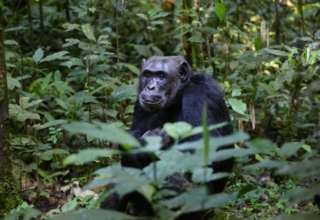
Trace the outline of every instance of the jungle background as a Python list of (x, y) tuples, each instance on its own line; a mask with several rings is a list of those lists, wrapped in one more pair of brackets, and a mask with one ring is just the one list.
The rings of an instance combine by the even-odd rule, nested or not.
[[(152, 219), (143, 217), (137, 218), (124, 213), (99, 209), (101, 201), (115, 190), (122, 195), (137, 190), (143, 195), (156, 211), (156, 219), (173, 219), (181, 213), (205, 209), (214, 210), (210, 219), (319, 219), (319, 210), (314, 203), (314, 196), (320, 192), (320, 144), (320, 2), (315, 0), (108, 0), (5, 0), (0, 2), (0, 199), (0, 216), (11, 219)], [(120, 154), (140, 144), (126, 132), (130, 124), (137, 91), (137, 79), (142, 59), (154, 55), (172, 55), (183, 54), (196, 70), (210, 75), (217, 80), (223, 89), (235, 131), (234, 135), (219, 139), (208, 138), (207, 126), (204, 119), (202, 128), (193, 128), (183, 123), (168, 124), (165, 129), (170, 136), (177, 140), (175, 146), (166, 151), (160, 150), (158, 137), (150, 138), (145, 149), (153, 151), (160, 157), (159, 161), (143, 170), (122, 168), (118, 163)], [(222, 157), (236, 157), (237, 162), (224, 194), (208, 195), (202, 186), (209, 179), (220, 178), (225, 174), (212, 174), (205, 165)], [(163, 190), (168, 177), (175, 173), (191, 171), (193, 185), (182, 192)], [(179, 139), (199, 131), (203, 133), (203, 140), (195, 143), (200, 154), (188, 154), (177, 150), (186, 147), (178, 143)], [(211, 157), (212, 148), (233, 142), (236, 148)]]

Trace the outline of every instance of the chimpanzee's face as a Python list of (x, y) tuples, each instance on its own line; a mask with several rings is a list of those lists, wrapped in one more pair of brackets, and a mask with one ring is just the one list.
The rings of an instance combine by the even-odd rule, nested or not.
[(191, 71), (189, 66), (187, 62), (182, 57), (178, 56), (176, 57), (152, 57), (143, 63), (142, 70), (139, 81), (139, 102), (142, 108), (148, 111), (156, 111), (164, 108), (170, 105), (176, 96), (178, 91), (184, 86), (190, 77)]

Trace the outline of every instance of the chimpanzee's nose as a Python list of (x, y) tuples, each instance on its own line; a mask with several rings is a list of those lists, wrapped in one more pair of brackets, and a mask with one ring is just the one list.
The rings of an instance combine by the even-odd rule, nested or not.
[(155, 85), (152, 84), (147, 86), (148, 90), (154, 90), (155, 89)]

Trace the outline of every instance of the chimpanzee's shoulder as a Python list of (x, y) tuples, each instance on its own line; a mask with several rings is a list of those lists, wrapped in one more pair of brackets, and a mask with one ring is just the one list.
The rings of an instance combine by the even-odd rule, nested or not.
[(201, 90), (209, 95), (221, 95), (221, 89), (217, 81), (213, 79), (210, 75), (203, 73), (197, 73), (193, 74), (190, 80), (193, 88), (198, 88), (195, 90)]

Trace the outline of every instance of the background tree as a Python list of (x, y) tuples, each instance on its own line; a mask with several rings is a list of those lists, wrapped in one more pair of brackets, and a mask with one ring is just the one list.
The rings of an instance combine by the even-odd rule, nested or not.
[(12, 171), (12, 165), (10, 160), (12, 151), (11, 151), (9, 146), (7, 137), (8, 121), (9, 116), (8, 113), (8, 100), (7, 81), (5, 63), (4, 33), (4, 19), (2, 15), (4, 11), (3, 10), (3, 5), (0, 4), (0, 61), (0, 169), (0, 219), (7, 212), (18, 204), (19, 200), (18, 182), (14, 177)]

